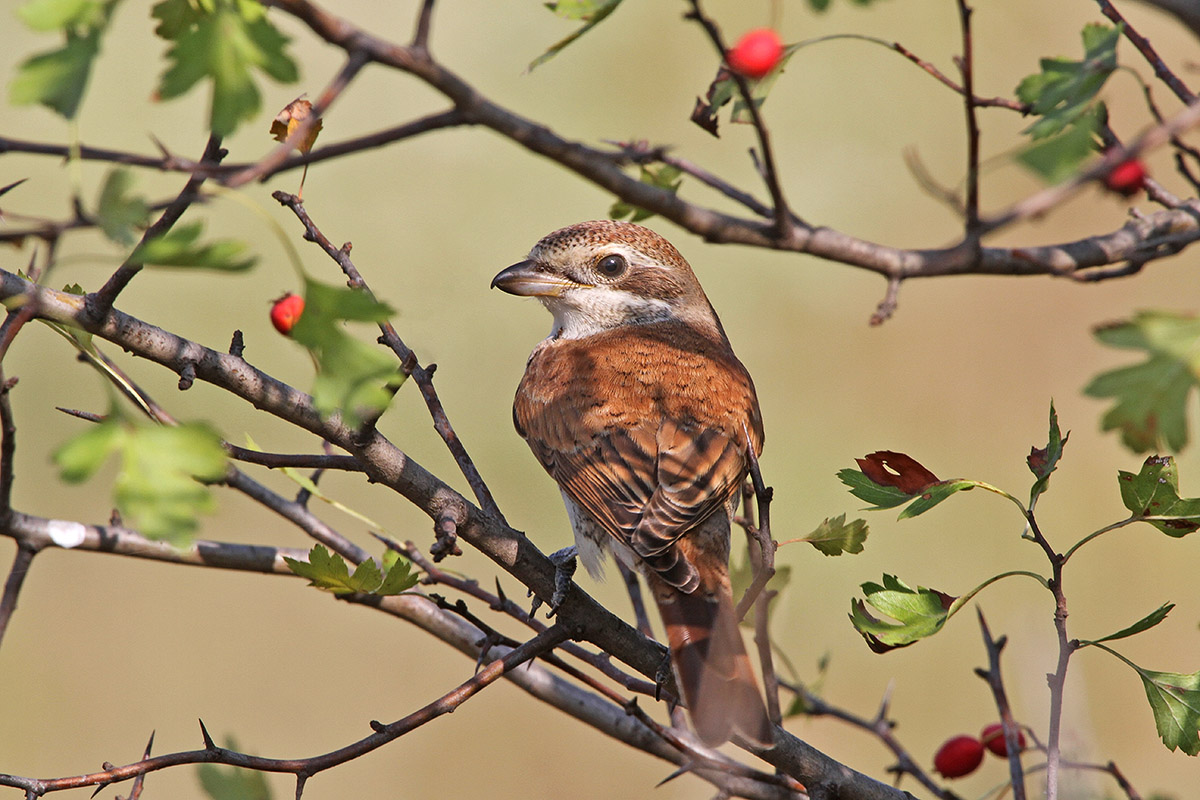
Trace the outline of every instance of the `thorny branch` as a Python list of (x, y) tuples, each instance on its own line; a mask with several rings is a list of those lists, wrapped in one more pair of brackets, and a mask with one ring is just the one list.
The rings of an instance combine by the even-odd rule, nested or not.
[[(810, 254), (876, 272), (888, 279), (888, 294), (875, 316), (881, 322), (895, 309), (898, 286), (905, 279), (956, 274), (1051, 275), (1093, 281), (1127, 274), (1200, 240), (1200, 203), (1193, 199), (1131, 220), (1116, 231), (1058, 245), (1020, 248), (981, 247), (982, 236), (1046, 212), (1121, 161), (1171, 140), (1200, 121), (1200, 102), (1128, 24), (1124, 32), (1187, 108), (1059, 187), (1052, 187), (989, 217), (979, 213), (977, 107), (1025, 108), (1014, 101), (974, 96), (969, 7), (959, 2), (963, 33), (960, 87), (898, 43), (892, 48), (963, 97), (968, 121), (967, 247), (919, 250), (895, 249), (802, 221), (788, 206), (763, 115), (751, 100), (745, 79), (736, 82), (753, 120), (770, 206), (685, 158), (639, 144), (600, 149), (569, 140), (492, 102), (433, 58), (428, 47), (434, 2), (423, 2), (410, 46), (389, 43), (305, 0), (277, 0), (271, 4), (305, 23), (316, 36), (346, 52), (346, 61), (318, 98), (308, 125), (314, 124), (369, 63), (408, 73), (442, 94), (452, 105), (445, 111), (298, 156), (289, 153), (307, 131), (304, 125), (264, 158), (251, 164), (221, 165), (220, 141), (213, 137), (197, 162), (164, 153), (156, 158), (83, 146), (74, 151), (80, 158), (188, 173), (188, 182), (176, 198), (153, 206), (163, 212), (142, 240), (166, 231), (194, 201), (206, 179), (234, 187), (296, 168), (450, 127), (483, 126), (635, 205), (659, 214), (713, 243), (737, 243)], [(256, 465), (351, 469), (396, 491), (546, 598), (554, 583), (545, 557), (507, 523), (452, 428), (432, 384), (433, 366), (423, 367), (390, 325), (381, 326), (381, 342), (390, 347), (420, 388), (435, 425), (474, 493), (478, 509), (376, 431), (350, 431), (336, 419), (321, 419), (308, 396), (254, 368), (238, 355), (219, 353), (125, 315), (112, 306), (141, 266), (127, 262), (87, 302), (31, 284), (8, 271), (0, 273), (0, 297), (25, 301), (0, 327), (0, 357), (26, 320), (38, 318), (70, 323), (193, 380), (212, 383), (346, 451), (349, 455), (266, 455), (229, 446), (231, 456)], [(610, 664), (610, 654), (645, 676), (655, 675), (662, 648), (617, 619), (581, 591), (572, 591), (549, 629), (505, 599), (440, 571), (410, 545), (408, 555), (433, 579), (502, 610), (536, 629), (533, 639), (492, 662), (464, 684), (423, 709), (331, 754), (293, 761), (262, 759), (216, 747), (205, 731), (205, 749), (154, 757), (86, 776), (42, 781), (0, 774), (0, 784), (23, 787), (31, 797), (74, 786), (107, 784), (180, 763), (225, 763), (297, 774), (299, 792), (308, 776), (376, 747), (450, 710), (503, 675), (611, 735), (693, 770), (726, 793), (755, 797), (794, 797), (798, 785), (729, 763), (713, 761), (646, 716), (639, 707), (550, 652), (557, 646), (634, 692), (651, 686)], [(282, 556), (302, 557), (304, 551), (200, 541), (177, 550), (117, 525), (97, 526), (25, 515), (11, 507), (15, 426), (7, 395), (13, 384), (0, 375), (0, 533), (17, 541), (17, 552), (0, 601), (0, 638), (15, 607), (22, 581), (37, 551), (55, 546), (204, 566), (288, 574)], [(755, 753), (805, 785), (811, 797), (902, 798), (905, 794), (849, 770), (781, 730), (776, 747)], [(623, 172), (624, 165), (652, 160), (673, 164), (722, 197), (734, 199), (754, 215), (749, 218), (730, 216), (643, 183)], [(231, 466), (225, 482), (357, 562), (368, 555), (295, 502), (276, 495)], [(478, 645), (478, 629), (446, 614), (430, 616), (430, 601), (415, 595), (401, 598), (350, 597), (412, 621), (469, 650)], [(537, 656), (605, 696), (604, 705), (583, 703), (576, 685), (538, 688), (517, 665)], [(341, 266), (351, 286), (370, 291), (349, 257), (349, 246), (333, 247), (294, 197), (275, 193), (305, 226), (305, 233)], [(854, 722), (878, 735), (898, 758), (897, 774), (911, 774), (937, 796), (948, 796), (920, 770), (893, 737), (885, 703), (876, 719)], [(62, 233), (96, 224), (78, 212), (71, 219), (0, 233), (0, 242), (40, 236), (53, 248)], [(748, 511), (747, 531), (760, 534), (764, 561), (772, 560), (767, 491), (755, 470), (760, 525)], [(0, 137), (0, 151), (67, 156), (73, 149)], [(723, 56), (721, 31), (694, 0), (691, 14)], [(809, 713), (856, 718), (807, 695)], [(1060, 674), (1069, 655), (1064, 613), (1061, 621)], [(600, 647), (601, 656), (564, 641), (576, 637)], [(1113, 764), (1108, 770), (1132, 799), (1136, 794)], [(1057, 770), (1057, 731), (1051, 731), (1050, 771)], [(1099, 0), (1102, 12), (1119, 23), (1122, 19), (1107, 0)], [(757, 603), (764, 628), (769, 591)], [(1056, 570), (1054, 590), (1061, 601), (1061, 570)], [(759, 643), (769, 670), (770, 647)]]

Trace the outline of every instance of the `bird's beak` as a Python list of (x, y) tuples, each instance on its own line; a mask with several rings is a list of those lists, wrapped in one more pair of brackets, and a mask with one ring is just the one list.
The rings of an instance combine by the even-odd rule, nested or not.
[(579, 285), (560, 276), (541, 270), (536, 262), (528, 260), (510, 266), (495, 276), (491, 283), (491, 288), (498, 288), (508, 293), (519, 296), (552, 297), (558, 296), (565, 290)]

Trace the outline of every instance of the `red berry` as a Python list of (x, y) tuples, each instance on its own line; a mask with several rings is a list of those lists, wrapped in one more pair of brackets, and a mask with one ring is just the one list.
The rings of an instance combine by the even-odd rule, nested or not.
[[(1000, 757), (1008, 757), (1007, 743), (1004, 736), (1003, 725), (999, 723), (994, 723), (986, 726), (981, 732), (980, 739), (983, 745), (994, 754)], [(1026, 740), (1023, 732), (1018, 728), (1017, 733), (1018, 750), (1023, 751), (1026, 746)]]
[(1105, 187), (1112, 191), (1128, 197), (1145, 188), (1147, 173), (1144, 163), (1139, 159), (1135, 158), (1122, 162), (1113, 168), (1104, 179)]
[(275, 300), (270, 312), (270, 319), (277, 331), (284, 335), (289, 335), (293, 327), (300, 317), (304, 309), (305, 303), (303, 297), (290, 293)]
[(954, 778), (967, 775), (974, 771), (980, 764), (983, 758), (983, 746), (980, 741), (971, 736), (961, 735), (947, 740), (939, 749), (934, 758), (934, 767), (943, 777)]
[(730, 68), (744, 76), (757, 79), (766, 75), (778, 64), (783, 52), (783, 45), (778, 34), (772, 28), (759, 28), (746, 33), (727, 54), (727, 62)]

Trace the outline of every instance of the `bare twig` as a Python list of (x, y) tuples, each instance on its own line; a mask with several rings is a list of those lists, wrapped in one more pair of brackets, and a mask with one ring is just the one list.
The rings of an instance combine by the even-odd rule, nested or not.
[(1023, 770), (1020, 758), (1020, 748), (1018, 742), (1019, 728), (1014, 718), (1009, 704), (1000, 669), (1000, 657), (1007, 640), (1003, 636), (998, 639), (993, 638), (982, 611), (977, 609), (978, 618), (989, 662), (989, 668), (976, 670), (977, 674), (987, 682), (992, 692), (1002, 722), (1010, 773), (1010, 784), (1013, 800), (1026, 800), (1026, 790)]
[[(436, 430), (451, 453), (483, 509), (503, 521), (503, 516), (489, 489), (451, 424), (433, 385), (433, 369), (420, 366), (415, 353), (406, 346), (390, 322), (386, 320), (380, 323), (383, 343), (390, 347), (400, 361), (403, 369), (416, 381), (432, 418)], [(347, 278), (349, 286), (372, 293), (351, 259), (348, 246), (335, 247), (312, 220), (298, 197), (278, 190), (272, 196), (281, 204), (293, 211), (305, 228), (305, 238), (317, 244), (340, 266)]]
[(1153, 68), (1156, 76), (1166, 84), (1185, 105), (1192, 105), (1197, 98), (1178, 76), (1168, 67), (1148, 40), (1134, 29), (1109, 0), (1097, 0), (1101, 12), (1110, 20), (1122, 27), (1124, 36), (1134, 45)]

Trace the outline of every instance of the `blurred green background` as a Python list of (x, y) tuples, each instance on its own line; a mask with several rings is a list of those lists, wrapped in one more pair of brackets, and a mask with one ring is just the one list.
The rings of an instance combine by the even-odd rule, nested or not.
[[(846, 619), (851, 596), (886, 572), (958, 595), (1003, 569), (1047, 569), (1010, 506), (994, 495), (962, 494), (923, 518), (898, 523), (893, 512), (862, 513), (834, 474), (876, 448), (906, 451), (942, 477), (974, 477), (1025, 495), (1029, 446), (1045, 444), (1050, 399), (1072, 436), (1039, 518), (1058, 548), (1124, 515), (1115, 475), (1142, 462), (1097, 425), (1105, 405), (1080, 393), (1092, 375), (1136, 358), (1096, 344), (1090, 327), (1147, 308), (1190, 311), (1200, 306), (1193, 252), (1151, 264), (1141, 276), (1089, 286), (1045, 278), (956, 278), (905, 284), (896, 318), (877, 329), (866, 324), (885, 287), (876, 275), (807, 257), (708, 245), (658, 218), (649, 222), (689, 257), (758, 387), (768, 430), (762, 470), (775, 489), (774, 534), (779, 541), (805, 535), (829, 515), (866, 516), (872, 529), (863, 555), (828, 559), (804, 544), (780, 550), (793, 582), (775, 605), (774, 634), (803, 679), (816, 678), (818, 659), (829, 655), (828, 699), (869, 716), (889, 689), (900, 738), (926, 766), (945, 737), (977, 731), (996, 717), (987, 688), (971, 671), (987, 662), (973, 613), (964, 613), (933, 639), (883, 657), (871, 654)], [(156, 753), (200, 747), (196, 718), (256, 754), (300, 758), (365, 736), (369, 719), (395, 720), (467, 678), (474, 664), (411, 627), (288, 581), (52, 549), (37, 557), (0, 654), (0, 771), (47, 778), (136, 760), (153, 729)], [(309, 171), (304, 197), (311, 215), (334, 242), (353, 241), (355, 261), (376, 292), (400, 311), (395, 326), (424, 362), (437, 362), (437, 386), (450, 417), (511, 522), (548, 551), (567, 545), (570, 533), (557, 491), (510, 427), (510, 401), (528, 353), (550, 326), (540, 305), (488, 291), (490, 278), (553, 228), (605, 215), (613, 198), (486, 131), (462, 128), (322, 164)], [(493, 100), (572, 139), (649, 139), (764, 197), (746, 149), (756, 144), (750, 128), (726, 125), (717, 141), (687, 120), (716, 69), (711, 48), (680, 2), (628, 2), (594, 32), (530, 75), (525, 65), (573, 28), (535, 2), (439, 3), (431, 43), (436, 56)], [(800, 51), (765, 106), (790, 201), (804, 219), (894, 246), (937, 247), (956, 241), (957, 220), (914, 184), (901, 155), (914, 147), (935, 178), (955, 185), (966, 163), (962, 104), (956, 96), (892, 52), (861, 42), (837, 41)], [(309, 781), (304, 797), (710, 797), (712, 788), (687, 776), (653, 789), (672, 769), (594, 734), (503, 684), (388, 747)], [(254, 273), (233, 277), (165, 271), (142, 274), (119, 302), (122, 310), (219, 349), (241, 328), (250, 362), (304, 389), (312, 377), (308, 355), (269, 328), (269, 300), (298, 285), (274, 232), (240, 204), (220, 200), (188, 212), (213, 234), (247, 239), (263, 259)], [(1175, 541), (1141, 525), (1107, 536), (1075, 558), (1067, 575), (1072, 636), (1103, 636), (1170, 600), (1179, 604), (1166, 624), (1119, 647), (1147, 668), (1187, 673), (1200, 667), (1197, 536)], [(4, 370), (22, 381), (12, 395), (19, 427), (16, 504), (22, 511), (94, 522), (107, 520), (111, 471), (81, 488), (60, 485), (48, 454), (83, 425), (52, 410), (55, 405), (103, 411), (103, 384), (51, 331), (31, 326), (16, 340)], [(205, 142), (206, 92), (164, 104), (150, 100), (163, 64), (145, 2), (120, 5), (79, 119), (85, 144), (154, 154), (151, 135), (182, 156), (197, 157)], [(1195, 760), (1163, 749), (1137, 676), (1102, 652), (1081, 652), (1071, 665), (1063, 743), (1073, 759), (1117, 762), (1137, 789), (1189, 796), (1199, 773)], [(1080, 55), (1079, 28), (1101, 16), (1089, 0), (978, 2), (974, 17), (977, 93), (1007, 96), (1041, 56)], [(882, 1), (865, 9), (840, 0), (818, 17), (803, 2), (781, 3), (785, 41), (851, 31), (899, 41), (952, 76), (960, 41), (953, 2)], [(1015, 715), (1045, 735), (1048, 673), (1056, 657), (1050, 597), (1029, 581), (1007, 580), (978, 598), (994, 632), (1010, 635), (1004, 665)], [(235, 443), (248, 432), (267, 450), (316, 452), (318, 442), (202, 384), (179, 394), (174, 375), (125, 357), (121, 363), (177, 417), (210, 419)], [(400, 74), (369, 66), (326, 117), (322, 145), (445, 108), (442, 98)], [(316, 96), (343, 59), (292, 19), (273, 13), (303, 70), (300, 86), (265, 85), (262, 118), (226, 141), (231, 161), (254, 160), (274, 146), (266, 131), (275, 112), (303, 91)], [(1006, 232), (991, 244), (1052, 243), (1117, 229), (1129, 204), (1091, 188), (1045, 218)], [(997, 210), (1040, 187), (1008, 158), (1025, 123), (1010, 111), (983, 110), (984, 208)], [(0, 185), (30, 179), (4, 199), (6, 212), (68, 216), (69, 174), (56, 159), (7, 154), (0, 161)], [(466, 492), (413, 387), (407, 385), (380, 428), (408, 454)], [(322, 487), (385, 525), (393, 536), (428, 544), (432, 526), (400, 498), (352, 476), (327, 475)], [(307, 548), (298, 532), (231, 492), (201, 533), (213, 538)], [(791, 720), (790, 729), (837, 759), (880, 777), (890, 758), (872, 737), (834, 722)], [(98, 288), (120, 257), (98, 234), (68, 237), (54, 282)], [(1170, 19), (1137, 4), (1121, 8), (1186, 80), (1196, 82), (1197, 42)], [(310, 272), (336, 282), (335, 264), (299, 240), (300, 226), (268, 197), (272, 189), (296, 190), (298, 171), (243, 192), (294, 239)], [(381, 36), (406, 41), (419, 3), (345, 2), (335, 10)], [(4, 106), (0, 129), (6, 136), (66, 143), (68, 126), (45, 109)], [(1147, 123), (1138, 82), (1118, 72), (1105, 90), (1115, 130), (1129, 138)], [(0, 74), (6, 83), (21, 60), (56, 43), (17, 24), (11, 0), (0, 32)], [(768, 2), (706, 2), (728, 37), (770, 21)], [(201, 797), (193, 769), (152, 774), (151, 796)], [(1063, 797), (1117, 796), (1117, 787), (1090, 773), (1067, 773)], [(972, 797), (1006, 780), (1003, 763), (992, 759), (957, 790)], [(139, 188), (151, 197), (174, 196), (183, 178), (139, 171)], [(1194, 446), (1178, 458), (1184, 496), (1200, 494), (1200, 462)], [(499, 569), (470, 552), (450, 565), (489, 584)], [(628, 605), (618, 580), (600, 585), (581, 583), (624, 615)], [(1185, 195), (1166, 153), (1149, 157), (1152, 174)], [(80, 168), (91, 203), (109, 166), (92, 161)], [(373, 542), (353, 519), (320, 512), (366, 548)], [(729, 204), (685, 180), (687, 198), (735, 211)], [(3, 254), (5, 270), (25, 267), (32, 244)], [(283, 493), (295, 491), (280, 474), (258, 476)], [(1150, 75), (1126, 41), (1121, 60)], [(269, 777), (277, 797), (291, 796), (290, 780)], [(12, 541), (0, 539), (0, 563), (11, 561)], [(1168, 114), (1177, 108), (1164, 89), (1154, 88)]]

